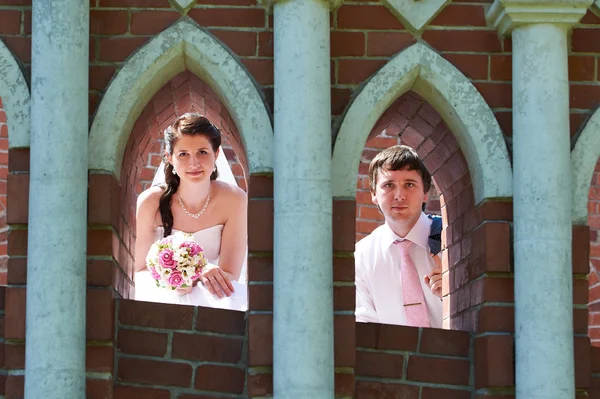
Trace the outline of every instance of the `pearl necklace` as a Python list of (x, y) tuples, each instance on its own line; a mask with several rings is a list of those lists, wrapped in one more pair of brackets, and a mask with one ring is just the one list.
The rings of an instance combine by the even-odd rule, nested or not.
[(178, 197), (179, 203), (183, 210), (186, 215), (195, 219), (198, 219), (205, 211), (206, 210), (210, 200), (210, 188), (208, 194), (208, 195), (204, 205), (202, 209), (197, 213), (192, 213), (187, 210), (180, 196), (178, 194)]

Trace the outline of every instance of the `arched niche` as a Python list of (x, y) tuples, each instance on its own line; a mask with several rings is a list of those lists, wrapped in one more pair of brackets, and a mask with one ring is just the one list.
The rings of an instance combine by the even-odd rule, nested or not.
[(7, 123), (10, 131), (9, 140), (9, 148), (30, 148), (30, 95), (28, 86), (24, 76), (17, 62), (8, 48), (0, 40), (0, 95), (6, 114)]
[(239, 130), (248, 162), (248, 174), (263, 173), (272, 173), (273, 157), (273, 130), (265, 104), (251, 77), (236, 58), (219, 42), (211, 35), (189, 21), (184, 19), (162, 32), (141, 48), (127, 61), (109, 85), (92, 124), (89, 142), (89, 169), (107, 171), (119, 176), (126, 143), (135, 123), (149, 99), (173, 77), (187, 69), (203, 80), (214, 90), (230, 112), (232, 118)]
[(507, 148), (500, 128), (490, 108), (471, 82), (450, 63), (424, 44), (417, 43), (398, 54), (369, 80), (352, 103), (343, 119), (334, 147), (332, 176), (334, 197), (343, 198), (354, 198), (355, 194), (358, 164), (365, 141), (375, 124), (392, 103), (403, 94), (410, 90), (420, 95), (437, 110), (454, 134), (467, 161), (472, 179), (476, 205), (487, 199), (492, 199), (512, 197), (512, 171)]

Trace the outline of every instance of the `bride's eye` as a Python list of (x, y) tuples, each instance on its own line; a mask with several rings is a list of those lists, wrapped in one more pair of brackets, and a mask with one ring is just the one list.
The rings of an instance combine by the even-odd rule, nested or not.
[(187, 153), (180, 153), (179, 152), (178, 157), (182, 157), (187, 155)]

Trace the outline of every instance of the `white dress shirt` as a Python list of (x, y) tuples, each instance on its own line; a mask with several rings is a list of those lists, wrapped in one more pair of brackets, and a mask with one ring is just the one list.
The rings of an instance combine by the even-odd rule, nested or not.
[[(404, 240), (392, 231), (388, 225), (384, 224), (375, 229), (371, 234), (358, 242), (355, 247), (356, 307), (356, 320), (360, 322), (370, 322), (386, 324), (406, 325), (404, 306), (401, 285), (401, 266), (400, 253), (394, 244), (395, 240)], [(433, 294), (429, 286), (423, 282), (423, 277), (431, 271), (435, 264), (430, 254), (428, 242), (431, 220), (422, 212), (420, 218), (404, 239), (408, 239), (414, 243), (410, 249), (409, 254), (414, 263), (418, 273), (426, 304), (430, 326), (436, 328), (441, 328), (443, 313), (441, 299)]]

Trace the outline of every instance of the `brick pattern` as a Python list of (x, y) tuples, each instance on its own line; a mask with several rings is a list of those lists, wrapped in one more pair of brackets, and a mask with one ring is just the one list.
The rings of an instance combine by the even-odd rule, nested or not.
[(600, 56), (600, 47), (597, 42), (600, 37), (600, 17), (590, 10), (582, 19), (580, 24), (571, 33), (571, 46), (569, 58), (570, 101), (571, 113), (571, 133), (573, 134), (579, 131), (600, 102), (600, 65), (598, 61)]
[[(166, 0), (92, 0), (90, 4), (90, 40), (89, 45), (90, 75), (89, 113), (93, 116), (111, 79), (126, 59), (154, 36), (167, 28), (182, 17)], [(238, 56), (263, 89), (267, 98), (272, 98), (273, 72), (273, 60), (268, 48), (272, 45), (272, 20), (256, 0), (202, 0), (186, 15), (205, 28)], [(3, 8), (0, 12), (0, 38), (24, 65), (26, 74), (30, 74), (31, 54), (31, 0), (10, 0), (1, 2)]]
[[(457, 2), (445, 6), (424, 29), (422, 39), (447, 59), (472, 81), (493, 110), (506, 136), (512, 135), (511, 56), (512, 44), (510, 39), (499, 39), (495, 30), (486, 24), (485, 12), (491, 1)], [(340, 118), (357, 87), (396, 54), (418, 41), (381, 2), (360, 0), (346, 3), (332, 14), (331, 54), (332, 58), (332, 113), (336, 118)], [(90, 115), (93, 115), (111, 78), (129, 56), (154, 36), (181, 18), (180, 14), (170, 7), (169, 2), (158, 0), (93, 0), (90, 5)], [(216, 37), (235, 53), (261, 87), (269, 104), (273, 106), (273, 20), (255, 0), (234, 0), (228, 1), (206, 0), (198, 2), (187, 15)], [(598, 39), (600, 35), (600, 17), (589, 11), (573, 31), (569, 58), (571, 91), (571, 133), (575, 133), (598, 102), (600, 91), (598, 53)], [(31, 61), (31, 0), (13, 0), (4, 3), (0, 15), (0, 37), (24, 65), (28, 75)]]
[[(499, 39), (496, 31), (485, 22), (485, 13), (491, 1), (454, 2), (446, 6), (424, 29), (421, 39), (437, 51), (472, 81), (493, 111), (505, 136), (512, 136), (512, 70), (512, 44), (510, 39)], [(334, 14), (331, 42), (332, 66), (332, 111), (335, 116), (341, 117), (357, 87), (399, 52), (416, 42), (416, 38), (379, 2), (361, 2), (345, 2)], [(580, 24), (573, 32), (569, 57), (569, 66), (571, 89), (571, 134), (575, 134), (598, 103), (600, 96), (600, 66), (598, 62), (600, 30), (600, 18), (589, 11)]]
[[(177, 117), (187, 112), (198, 112), (205, 115), (221, 130), (223, 139), (223, 149), (240, 187), (246, 189), (245, 175), (247, 175), (247, 164), (241, 139), (234, 123), (226, 108), (212, 89), (200, 79), (190, 72), (184, 71), (165, 84), (148, 103), (135, 123), (127, 143), (120, 177), (121, 197), (121, 212), (118, 223), (119, 248), (113, 248), (118, 254), (117, 261), (129, 279), (133, 278), (133, 251), (135, 239), (135, 210), (137, 196), (144, 190), (149, 188), (164, 154), (164, 145), (162, 133)], [(119, 285), (124, 285), (124, 291), (128, 291), (129, 281), (122, 281)]]
[(7, 190), (8, 168), (8, 127), (6, 115), (3, 107), (2, 98), (0, 98), (0, 285), (7, 285), (7, 279), (8, 251), (7, 253), (8, 243), (7, 206)]
[(118, 303), (118, 318), (116, 363), (118, 379), (115, 386), (114, 399), (149, 398), (215, 397), (224, 394), (228, 397), (239, 398), (245, 397), (246, 376), (244, 352), (246, 332), (245, 314), (241, 312), (186, 306), (130, 301), (122, 299)]
[[(134, 52), (156, 35), (183, 17), (170, 6), (169, 2), (160, 0), (94, 0), (91, 5), (90, 66), (90, 114), (97, 107), (111, 77)], [(186, 15), (212, 34), (239, 57), (250, 73), (262, 87), (267, 97), (272, 97), (273, 73), (273, 58), (259, 46), (259, 39), (263, 46), (272, 45), (272, 36), (269, 32), (269, 19), (263, 7), (259, 6), (255, 0), (241, 0), (215, 1), (199, 1)]]
[[(112, 290), (88, 288), (86, 302), (86, 382), (87, 392), (86, 399), (101, 399), (112, 398), (114, 363), (114, 296)], [(3, 372), (2, 380), (6, 382), (6, 386), (0, 385), (0, 395), (5, 394), (7, 398), (22, 399), (24, 386), (23, 373), (25, 366), (25, 308), (26, 289), (22, 287), (0, 287), (0, 348), (3, 360), (0, 366)]]
[[(384, 222), (383, 216), (372, 202), (369, 188), (368, 171), (369, 164), (380, 151), (391, 146), (401, 144), (416, 148), (420, 156), (425, 157), (435, 146), (434, 141), (423, 142), (422, 137), (428, 137), (438, 128), (442, 134), (447, 130), (439, 114), (424, 100), (414, 92), (409, 92), (401, 97), (392, 104), (380, 119), (370, 134), (362, 154), (358, 175), (356, 196), (357, 200), (356, 213), (356, 241), (362, 239)], [(430, 214), (441, 215), (440, 202), (440, 196), (434, 180), (429, 196), (425, 211)]]
[[(245, 175), (247, 171), (247, 165), (244, 156), (241, 163), (236, 153), (243, 153), (243, 146), (235, 125), (226, 108), (211, 88), (189, 71), (184, 71), (169, 82), (153, 98), (143, 114), (145, 121), (141, 115), (133, 129), (136, 135), (144, 134), (141, 144), (146, 146), (139, 155), (147, 161), (139, 172), (139, 179), (136, 189), (138, 194), (150, 187), (157, 169), (161, 162), (164, 152), (164, 141), (162, 137), (163, 131), (179, 116), (187, 112), (198, 112), (204, 115), (220, 129), (223, 134), (222, 139), (222, 146), (238, 185), (246, 191)], [(145, 124), (145, 134), (138, 129), (143, 129)]]
[[(469, 180), (455, 186), (446, 184), (441, 190), (440, 206), (447, 225), (445, 232), (445, 294), (455, 296), (446, 303), (454, 328), (477, 331), (498, 340), (478, 343), (480, 360), (474, 359), (476, 371), (487, 364), (487, 371), (474, 377), (478, 386), (510, 386), (509, 374), (493, 368), (497, 363), (505, 369), (511, 363), (509, 351), (514, 326), (509, 227), (512, 216), (512, 203), (488, 202), (474, 208), (459, 195), (472, 195)], [(355, 382), (353, 368), (357, 368), (356, 397), (413, 397), (416, 390), (418, 398), (470, 398), (470, 388), (464, 384), (464, 331), (442, 331), (438, 340), (425, 339), (432, 330), (417, 331), (421, 343), (409, 348), (394, 346), (404, 343), (402, 327), (391, 327), (393, 339), (379, 336), (377, 345), (364, 342), (364, 332), (353, 333), (347, 310), (352, 300), (347, 288), (353, 281), (353, 262), (349, 256), (355, 240), (356, 202), (339, 202), (334, 209), (334, 229), (349, 232), (335, 236), (334, 276), (336, 291), (336, 378), (336, 391), (339, 396), (353, 397)], [(207, 317), (204, 309), (176, 307), (130, 310), (146, 304), (120, 300), (116, 351), (118, 382), (113, 395), (118, 398), (193, 398), (213, 396), (213, 392), (238, 395), (225, 389), (239, 389), (242, 360), (231, 367), (235, 356), (225, 350), (226, 359), (209, 363), (215, 367), (201, 369), (196, 359), (213, 356), (208, 350), (200, 341), (206, 336), (243, 341), (244, 331), (225, 328), (236, 321), (198, 329), (198, 320), (223, 320), (223, 316)], [(493, 110), (505, 135), (512, 136), (511, 105), (511, 40), (500, 40), (494, 30), (486, 25), (483, 16), (491, 0), (475, 2), (455, 1), (445, 7), (425, 30), (422, 39), (471, 79)], [(363, 82), (401, 50), (417, 41), (380, 1), (346, 1), (332, 16), (331, 54), (332, 58), (332, 115), (336, 124)], [(94, 114), (109, 82), (129, 56), (158, 33), (181, 17), (165, 0), (92, 0), (90, 30), (90, 115)], [(250, 216), (261, 223), (250, 222), (249, 247), (250, 310), (248, 314), (248, 359), (247, 396), (266, 397), (273, 391), (268, 368), (272, 363), (272, 313), (268, 310), (272, 301), (272, 177), (249, 175)], [(264, 92), (267, 103), (273, 108), (273, 20), (255, 0), (201, 0), (188, 15), (235, 53)], [(118, 204), (94, 207), (94, 224), (107, 227), (89, 233), (91, 256), (87, 274), (98, 296), (91, 312), (102, 316), (100, 324), (92, 324), (104, 346), (110, 347), (112, 300), (100, 287), (112, 286), (115, 270), (130, 253), (123, 254), (112, 242), (128, 243), (117, 247), (131, 248), (131, 233), (121, 229), (126, 217), (112, 224), (112, 208), (121, 209)], [(600, 71), (598, 37), (600, 18), (589, 12), (574, 31), (570, 42), (571, 132), (575, 133), (597, 103)], [(29, 76), (31, 60), (31, 0), (0, 0), (0, 38), (13, 52)], [(8, 217), (15, 224), (26, 223), (27, 209), (22, 200), (27, 192), (26, 174), (28, 157), (11, 150), (11, 175), (14, 194)], [(0, 329), (10, 340), (24, 337), (24, 289), (10, 286), (6, 293), (6, 328)], [(17, 285), (25, 282), (26, 229), (12, 228), (7, 250), (11, 257), (9, 276)], [(375, 357), (397, 366), (399, 353), (403, 356), (402, 374), (385, 375), (395, 382), (382, 383), (383, 376), (365, 377)], [(0, 384), (6, 397), (22, 398), (22, 376), (0, 374)], [(591, 398), (600, 399), (600, 351), (592, 352)], [(112, 379), (107, 382), (88, 381), (88, 397), (110, 398)], [(132, 195), (144, 186), (130, 181), (129, 194), (119, 192), (119, 183), (93, 181), (90, 190), (106, 185), (117, 192), (108, 199)], [(443, 375), (450, 364), (452, 371), (443, 381), (429, 381), (422, 371), (444, 366)], [(97, 348), (97, 360), (91, 360), (96, 372), (108, 372), (107, 353)], [(4, 355), (11, 354), (8, 364), (18, 365), (19, 348), (2, 349)], [(137, 167), (156, 166), (147, 160), (161, 151), (147, 151)], [(155, 377), (150, 366), (158, 364), (168, 372)], [(497, 346), (506, 351), (502, 356), (486, 350)], [(581, 333), (580, 311), (576, 315), (576, 332)], [(226, 388), (219, 384), (224, 378), (231, 382)], [(586, 310), (583, 325), (585, 331), (588, 320)], [(139, 363), (149, 372), (139, 373)], [(200, 380), (200, 391), (192, 394)], [(440, 348), (440, 341), (452, 348)], [(465, 163), (458, 154), (456, 163)], [(163, 355), (165, 336), (168, 344)], [(383, 373), (394, 373), (394, 367)]]
[(589, 193), (588, 211), (589, 211), (588, 219), (590, 239), (590, 272), (588, 277), (589, 291), (588, 307), (589, 327), (589, 334), (592, 344), (600, 347), (600, 159), (596, 166), (592, 180)]
[(356, 385), (354, 397), (358, 399), (389, 397), (400, 397), (408, 399), (443, 398), (470, 399), (474, 390), (470, 382), (471, 366), (470, 351), (472, 346), (471, 335), (466, 332), (431, 329), (420, 329), (411, 327), (356, 323)]

